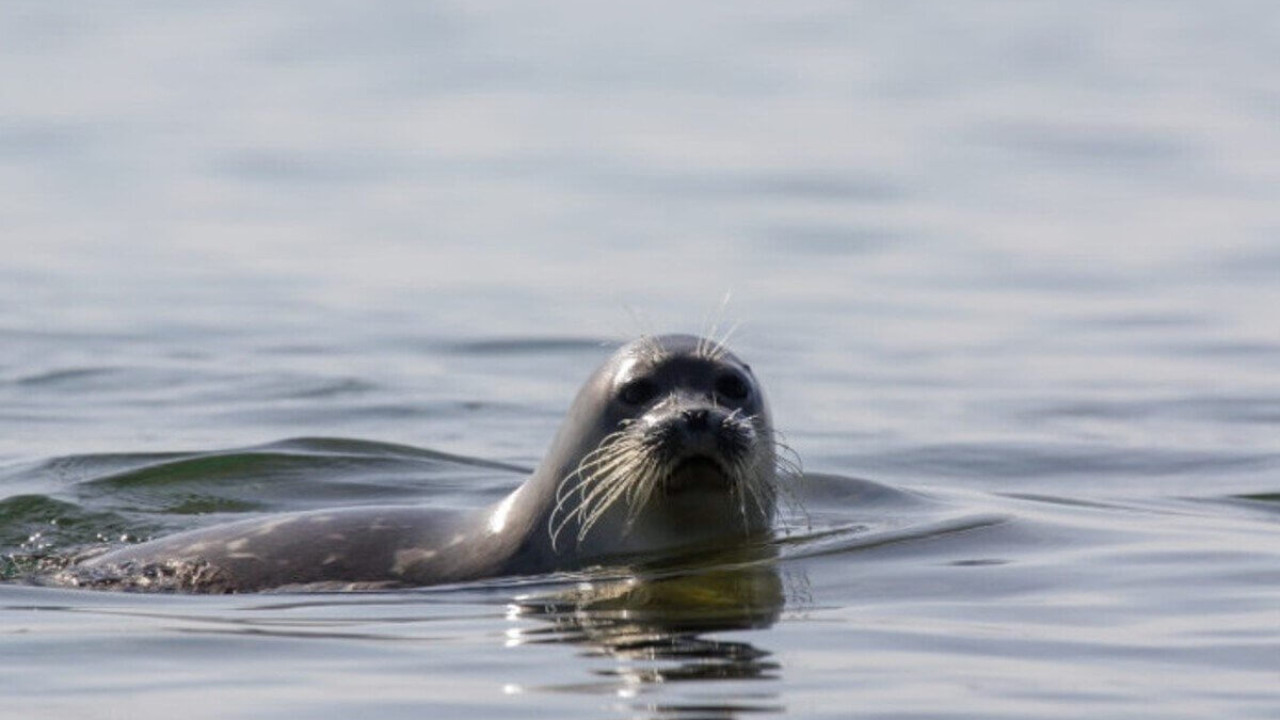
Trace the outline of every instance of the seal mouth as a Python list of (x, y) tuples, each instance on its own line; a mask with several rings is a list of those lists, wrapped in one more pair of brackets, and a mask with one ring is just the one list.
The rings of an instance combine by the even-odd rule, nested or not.
[(703, 491), (722, 492), (730, 490), (733, 485), (730, 475), (719, 462), (710, 457), (699, 455), (680, 460), (669, 474), (663, 486), (667, 495), (674, 495), (692, 491)]

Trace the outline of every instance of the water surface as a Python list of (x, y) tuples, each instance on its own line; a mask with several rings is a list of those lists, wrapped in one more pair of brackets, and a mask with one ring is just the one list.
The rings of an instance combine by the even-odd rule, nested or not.
[(773, 561), (728, 556), (638, 573), (521, 578), (397, 593), (182, 597), (0, 584), (0, 664), (6, 716), (27, 717), (329, 717), (477, 717), (1278, 718), (1280, 710), (1280, 260), (1280, 14), (1264, 2), (962, 3), (539, 4), (13, 4), (0, 11), (0, 231), (0, 563), (14, 577), (85, 544), (128, 541), (254, 513), (373, 503), (487, 504), (515, 485), (541, 455), (579, 383), (616, 343), (639, 334), (738, 325), (731, 344), (764, 380), (779, 428), (805, 461), (804, 511), (785, 518)]

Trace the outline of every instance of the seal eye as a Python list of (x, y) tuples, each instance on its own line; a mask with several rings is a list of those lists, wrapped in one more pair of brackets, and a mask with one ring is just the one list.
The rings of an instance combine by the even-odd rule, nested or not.
[(730, 400), (739, 402), (744, 400), (750, 395), (750, 387), (746, 380), (739, 374), (735, 373), (732, 373), (723, 375), (716, 380), (715, 389), (718, 394)]
[(646, 378), (639, 378), (625, 383), (619, 392), (619, 397), (624, 404), (635, 406), (641, 405), (653, 399), (658, 393), (658, 385), (653, 381)]

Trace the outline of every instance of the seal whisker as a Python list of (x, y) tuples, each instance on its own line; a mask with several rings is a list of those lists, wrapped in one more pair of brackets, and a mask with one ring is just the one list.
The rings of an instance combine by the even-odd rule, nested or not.
[(623, 535), (629, 532), (640, 512), (647, 504), (652, 494), (659, 484), (659, 460), (651, 453), (647, 453), (638, 462), (631, 465), (630, 472), (609, 480), (618, 484), (618, 488), (599, 499), (599, 505), (585, 521), (582, 530), (584, 536), (599, 519), (619, 500), (624, 500), (627, 507), (623, 531)]
[(627, 507), (627, 513), (623, 530), (624, 535), (630, 533), (643, 508), (647, 506), (652, 495), (658, 485), (657, 462), (650, 456), (644, 461), (644, 465), (630, 484), (626, 497)]
[(741, 489), (740, 496), (740, 510), (744, 523), (749, 523), (747, 500), (751, 500), (762, 518), (769, 518), (771, 503), (766, 503), (766, 495), (772, 497), (771, 489), (755, 479), (759, 476), (746, 467), (744, 462), (738, 472), (738, 476), (745, 479), (740, 485)]
[[(582, 540), (601, 517), (620, 499), (625, 499), (628, 506), (634, 508), (642, 505), (648, 493), (642, 497), (637, 494), (638, 490), (653, 483), (644, 481), (650, 473), (646, 468), (652, 464), (652, 457), (644, 457), (637, 468), (637, 457), (644, 454), (643, 444), (634, 434), (624, 430), (608, 436), (597, 449), (591, 452), (575, 472), (561, 484), (572, 485), (578, 496), (578, 504), (556, 524), (553, 519), (563, 510), (563, 499), (553, 511), (550, 529), (554, 546), (565, 527), (576, 518), (579, 522), (578, 541)], [(573, 496), (571, 491), (565, 498)]]
[(806, 531), (813, 529), (811, 518), (801, 498), (800, 484), (804, 481), (803, 465), (800, 456), (785, 440), (781, 432), (773, 430), (773, 442), (775, 449), (775, 475), (777, 479), (775, 486), (790, 515), (801, 518)]
[[(628, 473), (625, 465), (619, 465), (618, 467), (604, 473), (593, 475), (591, 479), (591, 486), (584, 494), (582, 498), (583, 505), (589, 507), (600, 503), (617, 492), (624, 492), (628, 486)], [(628, 461), (633, 466), (635, 461)]]
[(556, 550), (558, 536), (565, 526), (582, 506), (581, 500), (557, 523), (557, 519), (566, 508), (566, 504), (570, 501), (575, 493), (581, 498), (587, 478), (576, 471), (563, 480), (557, 489), (554, 506), (548, 516), (547, 528), (551, 541), (552, 549)]
[(548, 525), (547, 529), (551, 545), (552, 552), (558, 552), (558, 542), (559, 536), (566, 526), (578, 512), (582, 506), (580, 503), (575, 507), (564, 514), (559, 523), (556, 522), (556, 518), (565, 510), (563, 500), (556, 504), (548, 517)]
[[(557, 550), (558, 539), (565, 526), (582, 513), (589, 487), (594, 477), (581, 465), (562, 480), (556, 492), (555, 503), (548, 517), (548, 530), (553, 551)], [(577, 495), (577, 504), (567, 505)], [(564, 514), (557, 523), (557, 518)], [(570, 508), (566, 514), (566, 507)], [(588, 464), (585, 459), (583, 464)]]
[[(551, 536), (552, 548), (556, 550), (559, 536), (566, 526), (576, 518), (581, 522), (585, 514), (594, 502), (598, 494), (617, 468), (627, 467), (630, 455), (634, 451), (631, 433), (624, 429), (607, 435), (595, 449), (585, 455), (576, 469), (560, 482), (556, 492), (556, 502), (548, 519), (548, 530)], [(556, 518), (564, 511), (566, 504), (576, 494), (578, 503), (557, 523)]]
[(611, 476), (609, 482), (598, 489), (596, 494), (602, 496), (590, 499), (584, 503), (583, 508), (590, 508), (590, 513), (585, 516), (579, 528), (578, 539), (580, 543), (604, 514), (627, 492), (629, 487), (628, 478), (624, 476)]
[[(605, 436), (596, 448), (585, 455), (575, 469), (557, 486), (557, 499), (559, 500), (566, 489), (571, 492), (587, 480), (603, 464), (609, 462), (617, 451), (617, 445), (628, 435), (624, 429)], [(574, 477), (578, 478), (577, 482), (569, 482)]]
[(651, 363), (657, 363), (662, 361), (666, 356), (666, 351), (655, 337), (646, 334), (642, 336), (635, 342), (636, 354)]
[(727, 346), (730, 341), (741, 325), (741, 321), (735, 321), (726, 331), (722, 337), (718, 340), (714, 340), (709, 359), (718, 360), (727, 352)]
[(636, 490), (632, 499), (632, 509), (633, 513), (639, 510), (648, 500), (661, 484), (661, 478), (668, 474), (660, 469), (658, 459), (651, 455), (646, 458), (634, 483)]
[(715, 309), (704, 318), (703, 331), (699, 337), (694, 352), (695, 356), (714, 361), (718, 360), (723, 355), (728, 338), (732, 331), (725, 336), (722, 342), (717, 342), (716, 337), (728, 306), (732, 298), (732, 291), (726, 291), (720, 302)]

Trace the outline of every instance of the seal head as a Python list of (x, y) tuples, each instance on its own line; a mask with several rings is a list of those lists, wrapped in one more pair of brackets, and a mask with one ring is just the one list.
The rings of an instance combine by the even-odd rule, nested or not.
[(767, 533), (773, 521), (777, 487), (775, 439), (766, 399), (750, 367), (720, 345), (695, 336), (673, 335), (640, 339), (621, 348), (584, 384), (546, 458), (529, 484), (545, 483), (542, 493), (553, 500), (545, 510), (545, 533), (534, 533), (520, 555), (538, 565), (583, 565), (606, 558), (738, 540)]

